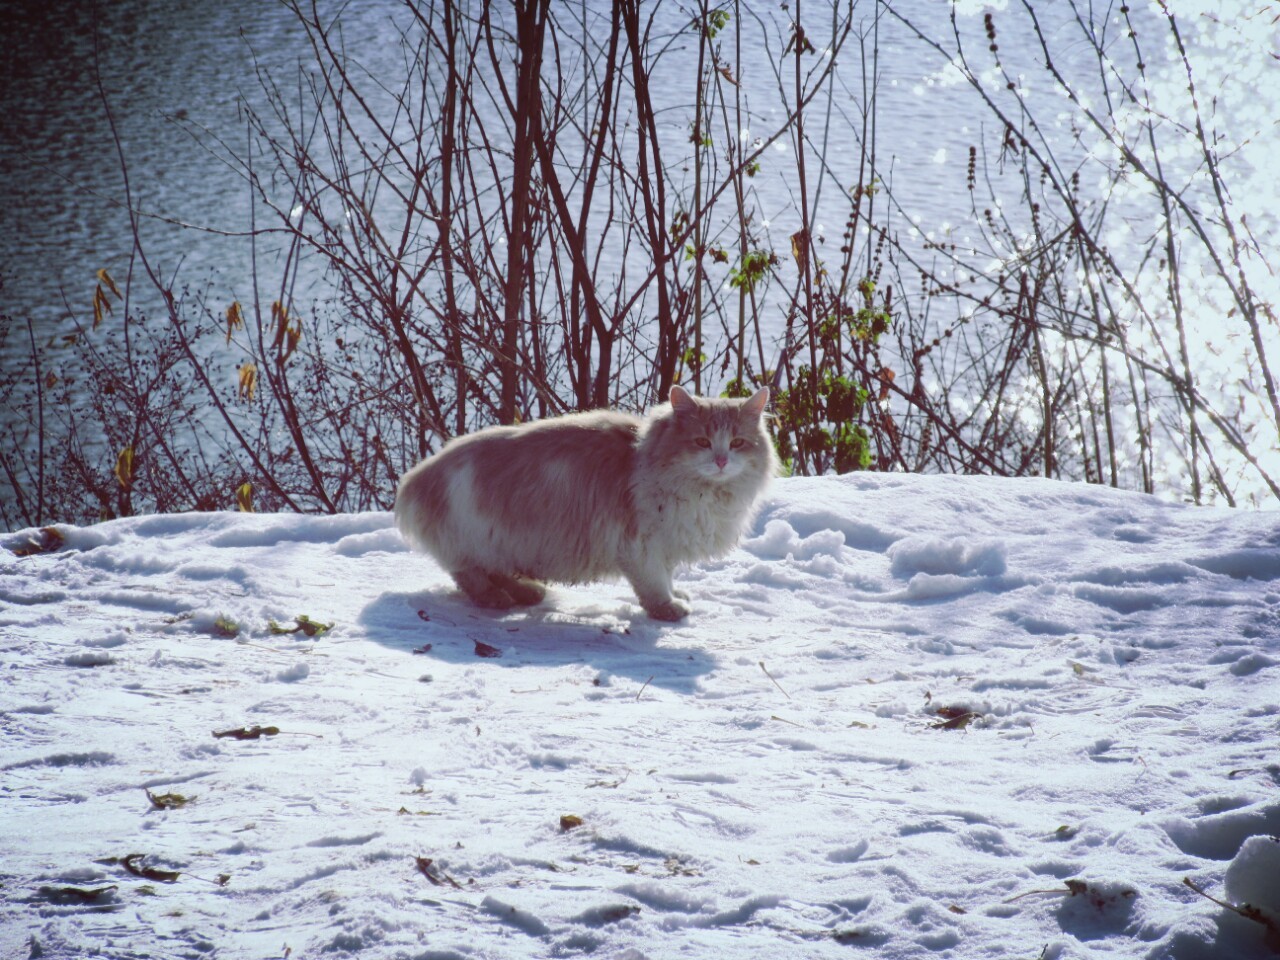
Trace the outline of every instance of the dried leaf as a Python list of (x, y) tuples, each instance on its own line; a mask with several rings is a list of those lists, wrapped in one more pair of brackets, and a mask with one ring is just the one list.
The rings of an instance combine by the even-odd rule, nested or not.
[(277, 726), (256, 726), (250, 727), (245, 727), (213, 732), (214, 738), (232, 738), (238, 740), (256, 740), (263, 736), (275, 736), (281, 732)]
[(154, 794), (144, 788), (144, 791), (153, 806), (157, 809), (177, 809), (186, 805), (192, 799), (176, 793)]
[(878, 401), (883, 402), (889, 397), (896, 376), (894, 370), (887, 368), (882, 368), (877, 375), (881, 382), (881, 386), (878, 395)]
[(286, 362), (296, 348), (303, 332), (300, 320), (298, 322), (287, 327), (285, 331), (286, 343), (285, 349), (280, 359), (281, 363)]
[(101, 286), (96, 286), (93, 297), (94, 329), (100, 326), (105, 314), (113, 312), (111, 304)]
[(230, 344), (234, 331), (241, 329), (244, 325), (244, 318), (239, 302), (233, 302), (228, 308), (226, 312), (226, 343)]
[(972, 722), (982, 717), (982, 714), (956, 707), (943, 707), (934, 711), (937, 715), (944, 718), (941, 722), (930, 725), (931, 729), (945, 729), (949, 730), (964, 729)]
[(123, 299), (118, 287), (105, 268), (97, 270), (96, 275), (100, 283), (105, 285), (117, 299)]
[(273, 342), (273, 349), (279, 350), (283, 342), (284, 331), (287, 326), (289, 321), (288, 314), (288, 309), (282, 305), (279, 301), (273, 301), (271, 308), (272, 322), (275, 328), (275, 334)]
[(272, 303), (272, 318), (275, 325), (275, 335), (273, 341), (273, 348), (278, 354), (278, 362), (282, 363), (286, 361), (295, 349), (302, 334), (301, 320), (291, 323), (288, 311), (278, 300)]
[(238, 367), (238, 398), (252, 402), (256, 393), (258, 379), (256, 365), (251, 362), (245, 362)]
[(568, 831), (583, 825), (584, 821), (582, 817), (577, 815), (570, 814), (560, 816), (560, 829), (563, 831)]
[(131, 489), (134, 477), (134, 454), (131, 446), (127, 446), (119, 453), (114, 470), (115, 475), (122, 488), (127, 492)]
[(802, 272), (806, 269), (808, 260), (809, 231), (803, 228), (790, 236), (792, 254)]
[(433, 859), (417, 856), (415, 860), (418, 869), (433, 885), (440, 886), (449, 885), (456, 889), (461, 889), (461, 885), (449, 875), (442, 873), (437, 877), (432, 870)]
[(253, 505), (253, 491), (252, 484), (247, 481), (236, 489), (236, 501), (239, 512), (251, 513), (255, 512)]
[(67, 886), (59, 887), (43, 886), (38, 889), (38, 894), (53, 903), (94, 903), (104, 898), (118, 890), (118, 886), (113, 884), (108, 886), (92, 889)]
[(17, 557), (25, 557), (37, 554), (56, 551), (65, 543), (64, 538), (60, 532), (51, 527), (44, 527), (39, 532), (38, 538), (34, 535), (28, 537), (24, 542), (11, 550)]
[(143, 860), (144, 854), (135, 853), (124, 857), (121, 862), (126, 871), (135, 876), (152, 881), (171, 883), (177, 881), (182, 874), (177, 871), (163, 870), (139, 865), (139, 861)]
[(502, 652), (500, 649), (478, 640), (473, 640), (475, 647), (475, 655), (485, 658), (498, 658), (502, 656)]

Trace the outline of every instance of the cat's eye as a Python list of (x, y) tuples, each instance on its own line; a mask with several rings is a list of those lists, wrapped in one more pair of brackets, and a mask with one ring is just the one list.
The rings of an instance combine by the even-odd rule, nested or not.
[(731, 442), (730, 446), (734, 449), (738, 449), (742, 447), (746, 442), (743, 438), (739, 437), (735, 437)]
[(709, 438), (703, 437), (698, 437), (695, 442), (698, 446), (702, 448), (710, 448), (712, 444)]

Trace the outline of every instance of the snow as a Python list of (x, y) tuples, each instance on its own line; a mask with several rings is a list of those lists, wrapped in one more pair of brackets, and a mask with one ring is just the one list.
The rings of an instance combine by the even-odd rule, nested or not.
[[(1223, 902), (1249, 898), (1274, 911), (1279, 805), (1280, 522), (1275, 515), (1187, 507), (1102, 488), (1037, 480), (857, 475), (777, 481), (740, 550), (677, 577), (695, 605), (689, 620), (672, 626), (646, 619), (624, 583), (553, 588), (543, 606), (499, 616), (468, 607), (432, 561), (407, 551), (384, 513), (326, 517), (219, 514), (153, 516), (60, 530), (66, 545), (53, 552), (0, 560), (0, 956), (338, 956), (434, 958), (914, 958), (1259, 958), (1275, 956), (1265, 926), (1200, 897), (1183, 879)], [(328, 632), (273, 634), (269, 622), (296, 630), (303, 615)], [(187, 804), (160, 810), (147, 795), (181, 794)], [(212, 734), (275, 727), (252, 740)]]
[(1280, 836), (1251, 835), (1244, 841), (1226, 873), (1225, 886), (1227, 895), (1239, 903), (1247, 904), (1263, 912), (1270, 922), (1280, 927)]

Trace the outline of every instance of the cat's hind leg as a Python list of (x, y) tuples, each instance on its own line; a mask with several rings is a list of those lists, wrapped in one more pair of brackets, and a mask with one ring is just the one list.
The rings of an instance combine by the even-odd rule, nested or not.
[(450, 572), (459, 587), (477, 606), (490, 609), (508, 609), (517, 602), (509, 592), (486, 571), (478, 567), (470, 567)]
[(530, 606), (539, 604), (544, 600), (546, 592), (546, 586), (539, 581), (531, 578), (520, 576), (512, 576), (494, 573), (489, 575), (490, 580), (508, 594), (516, 605)]

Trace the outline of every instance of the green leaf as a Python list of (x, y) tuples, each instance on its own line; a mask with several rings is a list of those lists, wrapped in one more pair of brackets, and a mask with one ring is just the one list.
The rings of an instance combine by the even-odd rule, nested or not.
[(240, 625), (235, 621), (225, 616), (219, 616), (214, 623), (214, 635), (232, 638), (238, 636), (240, 629)]
[(322, 635), (332, 629), (333, 623), (327, 624), (312, 620), (306, 615), (301, 615), (295, 618), (293, 627), (285, 627), (273, 620), (268, 621), (268, 629), (272, 635), (285, 635), (301, 633), (310, 638)]
[(771, 251), (758, 249), (744, 253), (741, 263), (730, 270), (729, 281), (731, 287), (737, 289), (745, 289), (750, 292), (759, 281), (767, 275), (771, 267), (777, 262), (776, 257)]

